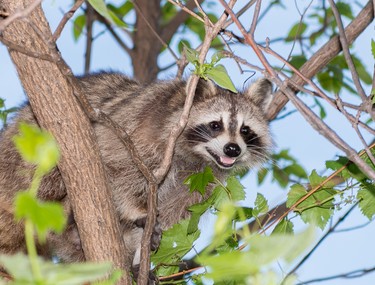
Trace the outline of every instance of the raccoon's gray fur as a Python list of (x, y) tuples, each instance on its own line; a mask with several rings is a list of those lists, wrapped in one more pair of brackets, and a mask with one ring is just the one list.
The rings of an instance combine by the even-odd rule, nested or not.
[[(218, 87), (208, 81), (200, 79), (187, 126), (177, 142), (170, 171), (158, 190), (159, 218), (160, 226), (164, 230), (188, 215), (187, 207), (202, 200), (201, 195), (196, 193), (191, 194), (182, 182), (191, 173), (203, 170), (206, 165), (210, 165), (218, 178), (224, 180), (233, 169), (248, 169), (259, 165), (265, 161), (272, 144), (265, 113), (271, 96), (272, 86), (268, 80), (260, 79), (242, 93), (236, 94)], [(93, 107), (101, 109), (128, 132), (145, 163), (153, 170), (157, 168), (163, 158), (168, 135), (178, 120), (183, 107), (186, 95), (186, 81), (177, 81), (157, 82), (146, 87), (122, 75), (113, 73), (102, 73), (81, 78), (82, 87)], [(134, 165), (127, 151), (113, 132), (102, 125), (94, 124), (96, 135), (113, 193), (114, 201), (124, 234), (125, 242), (130, 251), (127, 255), (133, 258), (139, 246), (147, 210), (147, 181)], [(12, 213), (6, 210), (4, 205), (11, 205), (16, 191), (29, 188), (33, 168), (22, 160), (13, 145), (11, 139), (17, 132), (18, 121), (36, 122), (29, 106), (25, 106), (19, 113), (14, 122), (1, 133), (0, 142), (0, 253), (12, 253), (25, 249), (22, 224), (15, 223)], [(50, 235), (47, 244), (39, 247), (40, 254), (46, 256), (56, 254), (64, 261), (70, 262), (83, 260), (83, 256), (74, 222), (71, 222), (63, 236)], [(44, 178), (38, 194), (41, 199), (62, 201), (69, 215), (70, 210), (63, 181), (57, 167)]]

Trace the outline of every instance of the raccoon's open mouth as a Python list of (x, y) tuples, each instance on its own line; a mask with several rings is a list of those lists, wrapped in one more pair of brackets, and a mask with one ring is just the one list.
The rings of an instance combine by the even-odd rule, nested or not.
[(207, 152), (212, 156), (217, 164), (222, 168), (231, 168), (234, 164), (236, 160), (235, 158), (231, 158), (226, 156), (219, 156), (213, 152), (213, 151), (208, 148), (206, 148)]

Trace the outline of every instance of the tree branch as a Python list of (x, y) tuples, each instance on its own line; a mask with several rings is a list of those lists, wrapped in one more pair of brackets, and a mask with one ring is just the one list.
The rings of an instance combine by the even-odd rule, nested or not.
[[(342, 50), (338, 36), (332, 38), (315, 53), (300, 69), (300, 72), (307, 78), (311, 78), (317, 74), (320, 70)], [(374, 17), (374, 10), (372, 0), (370, 0), (357, 16), (348, 26), (345, 30), (345, 33), (349, 44), (353, 42), (363, 31), (369, 25), (370, 25)], [(270, 106), (267, 116), (270, 120), (274, 119), (280, 111), (286, 104), (288, 102), (288, 98), (279, 90), (274, 96), (274, 98)], [(293, 75), (291, 79), (299, 85), (303, 85), (303, 81), (299, 79), (297, 75)]]
[(330, 234), (334, 232), (334, 231), (349, 215), (357, 206), (358, 202), (352, 206), (342, 217), (340, 217), (336, 223), (328, 229), (328, 230), (319, 240), (314, 246), (303, 258), (296, 266), (291, 269), (285, 277), (282, 283), (291, 275), (295, 273), (306, 261), (315, 251), (320, 245)]
[(339, 30), (339, 38), (343, 51), (344, 56), (347, 64), (351, 73), (354, 84), (356, 88), (358, 94), (361, 98), (363, 102), (365, 108), (368, 113), (371, 117), (374, 122), (375, 120), (375, 113), (372, 111), (373, 107), (371, 103), (371, 99), (367, 97), (359, 79), (358, 73), (355, 66), (349, 50), (349, 46), (348, 42), (340, 15), (335, 3), (333, 0), (328, 0), (331, 6), (332, 11), (336, 20), (337, 25)]
[(365, 269), (361, 269), (341, 274), (334, 275), (332, 276), (319, 278), (306, 281), (295, 284), (297, 285), (303, 285), (320, 282), (327, 281), (335, 279), (343, 278), (347, 279), (358, 278), (375, 271), (375, 265), (374, 267)]
[(6, 27), (16, 20), (19, 19), (25, 18), (35, 9), (39, 6), (42, 1), (43, 0), (36, 0), (32, 2), (25, 8), (23, 9), (18, 9), (13, 13), (6, 17), (6, 19), (0, 21), (0, 34), (4, 31)]
[[(162, 29), (160, 36), (164, 42), (169, 42), (179, 27), (187, 20), (189, 16), (192, 16), (203, 22), (205, 22), (199, 16), (190, 10), (194, 9), (195, 5), (194, 0), (189, 0), (184, 7), (180, 2), (168, 1), (171, 3), (181, 8), (181, 11), (176, 14)], [(200, 3), (204, 1), (202, 0), (198, 1), (200, 2)]]
[(60, 37), (61, 33), (64, 28), (66, 24), (69, 20), (74, 14), (79, 7), (83, 4), (84, 0), (79, 0), (77, 1), (76, 1), (72, 8), (66, 13), (65, 12), (64, 16), (60, 22), (53, 35), (52, 39), (55, 43), (59, 37)]
[[(34, 113), (41, 127), (51, 132), (59, 144), (61, 156), (58, 166), (63, 179), (74, 214), (86, 259), (94, 261), (111, 261), (114, 267), (125, 270), (123, 280), (124, 284), (130, 284), (130, 279), (128, 273), (129, 266), (125, 261), (123, 255), (126, 251), (123, 239), (121, 238), (119, 222), (111, 198), (111, 194), (101, 160), (93, 129), (88, 119), (83, 112), (73, 94), (72, 86), (67, 83), (65, 75), (59, 70), (59, 65), (65, 65), (53, 44), (52, 35), (47, 22), (41, 8), (37, 7), (29, 16), (31, 20), (13, 22), (3, 33), (3, 38), (27, 50), (37, 50), (50, 56), (53, 61), (26, 56), (22, 53), (10, 50), (10, 54), (19, 74), (20, 79), (27, 94)], [(2, 1), (1, 6), (10, 11), (20, 10), (23, 6), (29, 7), (31, 0), (18, 1)]]
[(93, 8), (89, 3), (87, 3), (86, 16), (86, 32), (87, 30), (86, 39), (85, 59), (84, 74), (88, 74), (90, 70), (91, 59), (91, 55), (93, 39), (93, 24), (95, 20), (95, 15), (96, 11)]

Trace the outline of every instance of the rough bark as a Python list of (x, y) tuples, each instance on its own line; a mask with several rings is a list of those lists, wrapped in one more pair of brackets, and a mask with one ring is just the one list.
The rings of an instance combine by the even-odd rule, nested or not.
[[(124, 258), (125, 246), (120, 236), (119, 223), (115, 214), (109, 187), (101, 160), (93, 129), (87, 117), (82, 110), (73, 94), (73, 90), (56, 63), (37, 58), (30, 57), (10, 49), (9, 51), (25, 91), (29, 98), (30, 103), (40, 126), (53, 134), (60, 146), (61, 156), (58, 166), (63, 178), (74, 213), (86, 259), (92, 261), (111, 261), (116, 268), (127, 269)], [(52, 35), (46, 19), (40, 6), (28, 16), (27, 20), (17, 20), (7, 27), (3, 34), (4, 39), (10, 41), (27, 50), (48, 54), (53, 58), (59, 59), (59, 55), (52, 40)], [(0, 2), (0, 8), (11, 14), (18, 10), (22, 10), (33, 2), (32, 0), (5, 0)], [(127, 274), (122, 283), (131, 284)]]
[(157, 59), (162, 47), (162, 44), (155, 34), (160, 34), (160, 23), (159, 23), (161, 16), (160, 0), (138, 0), (133, 3), (135, 4), (136, 18), (135, 31), (133, 35), (133, 40), (134, 46), (131, 55), (134, 73), (134, 77), (138, 79), (141, 82), (148, 83), (154, 81), (157, 77), (159, 70), (157, 62)]

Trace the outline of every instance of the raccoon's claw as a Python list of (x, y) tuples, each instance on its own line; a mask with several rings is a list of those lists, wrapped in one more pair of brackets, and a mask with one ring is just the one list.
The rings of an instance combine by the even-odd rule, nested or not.
[[(151, 244), (150, 246), (152, 251), (158, 249), (161, 240), (162, 230), (159, 220), (158, 216), (156, 220), (156, 221), (151, 238)], [(135, 221), (135, 225), (144, 229), (146, 222), (146, 216)]]

